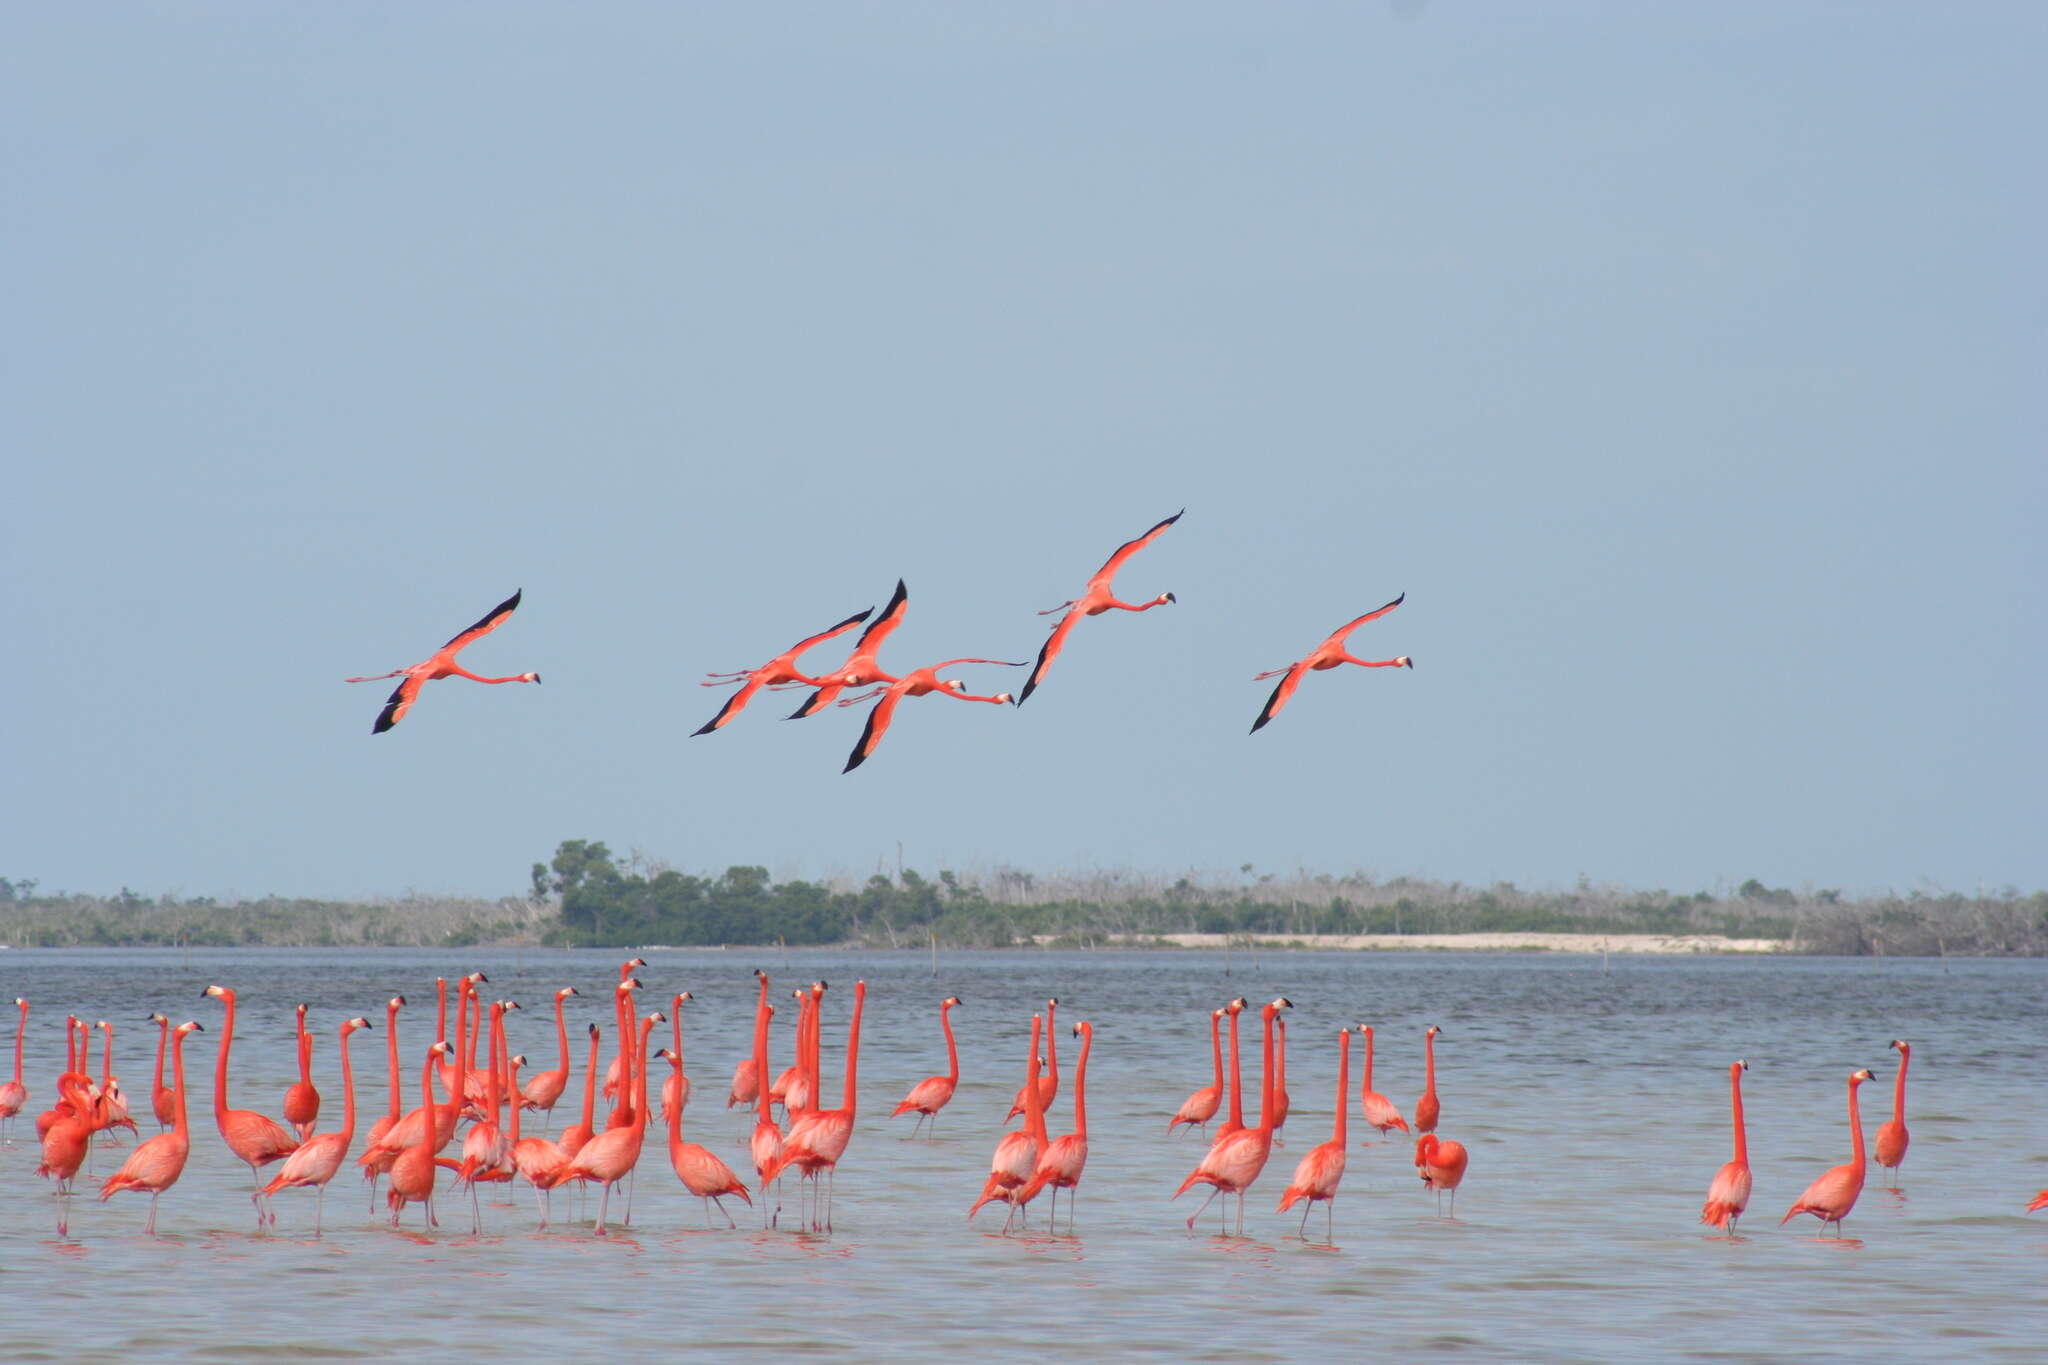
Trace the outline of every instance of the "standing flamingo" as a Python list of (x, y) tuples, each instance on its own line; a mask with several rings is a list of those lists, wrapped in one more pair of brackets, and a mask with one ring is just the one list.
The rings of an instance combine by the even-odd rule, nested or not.
[(782, 1132), (771, 1115), (769, 1089), (765, 1079), (767, 1072), (767, 1039), (773, 1008), (766, 1000), (767, 977), (757, 971), (763, 982), (762, 997), (757, 1006), (754, 1052), (757, 1075), (764, 1078), (756, 1090), (756, 1121), (749, 1140), (750, 1155), (757, 1173), (758, 1187), (764, 1195), (762, 1209), (764, 1226), (768, 1218), (766, 1173), (775, 1166), (781, 1154), (783, 1143)]
[(990, 1170), (979, 1196), (970, 1207), (967, 1216), (970, 1221), (981, 1206), (995, 1199), (1012, 1205), (1004, 1226), (1006, 1234), (1017, 1210), (1015, 1196), (1036, 1172), (1038, 1157), (1043, 1145), (1039, 1136), (1042, 1117), (1036, 1080), (1039, 1067), (1039, 1045), (1043, 1020), (1041, 1016), (1033, 1015), (1024, 1084), (1020, 1089), (1026, 1104), (1026, 1121), (1018, 1132), (1002, 1134), (993, 1152)]
[[(431, 1057), (436, 1059), (451, 1055), (455, 1059), (452, 1073), (442, 1064), (439, 1077), (444, 1093), (451, 1097), (446, 1103), (432, 1103), (407, 1113), (358, 1158), (358, 1164), (373, 1171), (390, 1171), (419, 1141), (422, 1128), (431, 1136), (430, 1152), (438, 1152), (452, 1140), (458, 1125), (468, 1074), (466, 1051), (458, 1041), (443, 1040)], [(459, 985), (458, 1035), (468, 1016), (468, 1007), (475, 983), (466, 977)], [(417, 1196), (408, 1196), (408, 1200), (416, 1202)]]
[[(917, 669), (887, 683), (869, 696), (879, 698), (872, 707), (860, 738), (850, 753), (842, 772), (850, 772), (865, 762), (879, 744), (891, 724), (897, 706), (903, 698), (939, 693), (959, 699), (1000, 705), (1011, 700), (1009, 693), (981, 696), (968, 693), (965, 682), (959, 679), (939, 680), (937, 670), (957, 664), (972, 663), (1018, 668), (1023, 664), (980, 658), (955, 658)], [(852, 705), (867, 698), (849, 698), (841, 705)]]
[[(347, 1039), (355, 1032), (372, 1026), (365, 1016), (345, 1020), (339, 1027), (338, 1044), (344, 1090), (343, 1127), (337, 1132), (306, 1136), (261, 1193), (266, 1200), (287, 1187), (313, 1187), (317, 1190), (315, 1236), (321, 1235), (326, 1187), (344, 1162), (356, 1128), (357, 1110)], [(302, 1056), (307, 1048), (301, 1044)]]
[(710, 733), (722, 727), (741, 711), (762, 687), (777, 688), (799, 684), (817, 687), (821, 682), (799, 672), (795, 665), (797, 658), (813, 647), (839, 635), (870, 616), (875, 610), (871, 607), (845, 619), (827, 630), (807, 637), (759, 668), (723, 674), (712, 673), (705, 676), (718, 681), (703, 682), (701, 686), (710, 687), (740, 685), (715, 716), (693, 733), (692, 737)]
[(164, 1062), (171, 1025), (167, 1017), (159, 1012), (151, 1012), (146, 1021), (159, 1025), (159, 1036), (152, 1082), (152, 1110), (161, 1131), (167, 1130), (175, 1120), (175, 1092), (164, 1084)]
[(1413, 667), (1411, 659), (1405, 655), (1378, 661), (1365, 660), (1349, 655), (1345, 648), (1346, 637), (1357, 628), (1390, 612), (1405, 600), (1405, 592), (1388, 604), (1354, 619), (1329, 636), (1308, 656), (1282, 669), (1272, 670), (1255, 675), (1254, 681), (1277, 676), (1281, 678), (1251, 728), (1254, 733), (1271, 721), (1285, 705), (1307, 672), (1311, 670), (1326, 670), (1347, 663), (1368, 667)]
[[(70, 1194), (72, 1182), (85, 1161), (91, 1134), (92, 1099), (86, 1090), (86, 1077), (82, 1072), (68, 1071), (58, 1076), (57, 1087), (60, 1097), (54, 1116), (41, 1133), (42, 1159), (35, 1172), (37, 1176), (56, 1180), (59, 1195)], [(60, 1213), (58, 1229), (61, 1236), (68, 1232), (66, 1216)]]
[(1276, 1133), (1285, 1123), (1291, 1108), (1291, 1098), (1286, 1088), (1287, 1021), (1282, 1017), (1275, 1020), (1276, 1040), (1276, 1070), (1274, 1094), (1274, 1118), (1271, 1126)]
[(661, 1091), (664, 1115), (672, 1109), (679, 1111), (687, 1107), (691, 1094), (691, 1083), (684, 1068), (681, 1038), (681, 1008), (683, 1003), (694, 998), (691, 992), (685, 991), (673, 996), (671, 1016), (674, 1031), (673, 1064), (671, 1074), (665, 1078)]
[(1249, 1002), (1243, 997), (1239, 997), (1225, 1005), (1224, 1010), (1230, 1021), (1230, 1049), (1229, 1110), (1223, 1121), (1219, 1123), (1211, 1141), (1211, 1148), (1233, 1134), (1245, 1130), (1242, 1111), (1243, 1091), (1238, 1018)]
[(485, 1094), (480, 1114), (464, 1138), (462, 1157), (455, 1170), (457, 1186), (467, 1186), (472, 1196), (473, 1234), (481, 1232), (480, 1206), (476, 1185), (480, 1179), (509, 1179), (512, 1173), (511, 1144), (499, 1122), (504, 1053), (502, 1028), (503, 1004), (495, 1001), (489, 1007), (489, 1060), (484, 1082)]
[(434, 1101), (435, 1066), (439, 1058), (456, 1049), (447, 1040), (438, 1040), (429, 1047), (421, 1078), (423, 1105), (415, 1114), (425, 1116), (425, 1120), (417, 1125), (418, 1135), (414, 1143), (403, 1150), (388, 1168), (387, 1204), (391, 1212), (391, 1225), (397, 1227), (404, 1206), (408, 1203), (422, 1203), (427, 1227), (439, 1227), (432, 1203), (435, 1180), (435, 1154), (439, 1146), (432, 1116), (437, 1108)]
[[(390, 998), (387, 1004), (387, 1030), (388, 1104), (387, 1113), (374, 1120), (367, 1133), (366, 1146), (374, 1147), (402, 1118), (401, 1076), (396, 1024), (398, 1012), (405, 1003), (404, 997), (399, 995)], [(374, 1216), (377, 1200), (377, 1182), (380, 1172), (377, 1167), (364, 1167), (364, 1178), (370, 1187), (370, 1213)]]
[(1238, 1235), (1242, 1235), (1244, 1193), (1264, 1168), (1272, 1148), (1276, 1077), (1275, 1022), (1281, 1009), (1291, 1008), (1291, 1002), (1282, 996), (1262, 1007), (1263, 1046), (1261, 1122), (1257, 1128), (1245, 1128), (1218, 1138), (1207, 1154), (1170, 1197), (1175, 1198), (1199, 1182), (1212, 1185), (1211, 1194), (1187, 1221), (1191, 1233), (1198, 1217), (1219, 1192), (1239, 1195)]
[(1465, 1175), (1470, 1156), (1464, 1145), (1452, 1140), (1440, 1139), (1432, 1132), (1424, 1134), (1418, 1141), (1415, 1162), (1420, 1171), (1424, 1188), (1436, 1191), (1441, 1216), (1443, 1191), (1451, 1191), (1451, 1216), (1455, 1218), (1455, 1192)]
[(1298, 1162), (1292, 1181), (1284, 1191), (1276, 1212), (1283, 1212), (1296, 1202), (1302, 1202), (1305, 1209), (1297, 1236), (1305, 1236), (1306, 1220), (1315, 1200), (1326, 1202), (1326, 1240), (1333, 1240), (1333, 1209), (1335, 1195), (1347, 1163), (1348, 1071), (1351, 1032), (1347, 1029), (1340, 1032), (1340, 1065), (1336, 1094), (1333, 1139), (1312, 1149)]
[(941, 1004), (941, 1023), (947, 1047), (949, 1071), (945, 1076), (933, 1075), (917, 1083), (891, 1113), (891, 1118), (912, 1110), (920, 1114), (911, 1136), (915, 1137), (928, 1117), (935, 1133), (935, 1115), (953, 1098), (959, 1079), (959, 1069), (956, 1044), (949, 1016), (951, 1008), (961, 1003), (958, 996), (948, 996)]
[(538, 1072), (529, 1078), (521, 1092), (520, 1107), (544, 1112), (547, 1116), (544, 1134), (551, 1130), (553, 1109), (566, 1088), (570, 1072), (570, 1056), (564, 1009), (565, 998), (579, 993), (573, 985), (557, 989), (554, 996), (554, 1006), (558, 1037), (559, 1066), (553, 1070)]
[[(1058, 1071), (1055, 1032), (1056, 1024), (1057, 998), (1048, 999), (1045, 1020), (1045, 1071), (1036, 1078), (1035, 1084), (1041, 1113), (1049, 1109), (1056, 1097), (1058, 1089)], [(1026, 1091), (1021, 1086), (1003, 1123), (1026, 1113)]]
[(1810, 1213), (1820, 1218), (1823, 1228), (1832, 1223), (1840, 1237), (1842, 1222), (1853, 1208), (1863, 1188), (1867, 1167), (1864, 1140), (1858, 1107), (1858, 1089), (1861, 1083), (1874, 1078), (1871, 1070), (1861, 1069), (1848, 1077), (1848, 1107), (1853, 1156), (1848, 1164), (1832, 1168), (1808, 1186), (1781, 1221), (1781, 1226), (1800, 1213)]
[(1194, 1091), (1169, 1120), (1169, 1134), (1177, 1125), (1187, 1124), (1193, 1127), (1204, 1127), (1220, 1108), (1223, 1091), (1223, 1078), (1220, 1037), (1221, 1020), (1224, 1010), (1211, 1010), (1212, 1058), (1214, 1081), (1210, 1086)]
[(310, 1068), (314, 1039), (306, 1026), (307, 1004), (301, 1002), (296, 1008), (296, 1049), (298, 1058), (299, 1080), (286, 1090), (282, 1110), (286, 1122), (293, 1127), (302, 1143), (311, 1136), (318, 1117), (320, 1096), (311, 1079)]
[(0, 1121), (10, 1128), (31, 1094), (23, 1081), (23, 1044), (26, 1020), (29, 1010), (29, 1002), (24, 998), (17, 997), (14, 1002), (18, 1010), (17, 1032), (12, 1079), (0, 1085)]
[(818, 675), (821, 684), (788, 719), (797, 719), (811, 715), (836, 699), (844, 688), (866, 686), (878, 682), (894, 682), (894, 678), (880, 670), (877, 658), (879, 649), (888, 636), (901, 624), (907, 607), (907, 588), (900, 578), (894, 592), (879, 614), (866, 627), (846, 661), (830, 673)]
[(1734, 1149), (1732, 1159), (1721, 1167), (1711, 1184), (1703, 1208), (1700, 1221), (1733, 1234), (1736, 1222), (1745, 1210), (1751, 1193), (1752, 1179), (1747, 1153), (1740, 1075), (1747, 1069), (1746, 1061), (1739, 1059), (1729, 1066)]
[(102, 1031), (104, 1044), (101, 1081), (97, 1098), (94, 1125), (95, 1131), (105, 1131), (115, 1127), (126, 1127), (130, 1132), (139, 1134), (139, 1130), (129, 1115), (125, 1097), (112, 1068), (112, 1042), (114, 1030), (110, 1021), (102, 1019), (94, 1025)]
[(217, 1127), (228, 1147), (251, 1171), (259, 1226), (273, 1218), (261, 1193), (260, 1168), (290, 1155), (300, 1143), (278, 1123), (258, 1111), (229, 1109), (227, 1101), (230, 1056), (236, 1013), (236, 994), (231, 988), (215, 985), (207, 987), (201, 995), (222, 999), (225, 1013), (214, 1081), (214, 1104)]
[(593, 1023), (587, 1026), (590, 1045), (579, 1121), (567, 1127), (558, 1144), (565, 1156), (573, 1157), (593, 1136), (594, 1102), (597, 1090), (597, 1063), (601, 1049), (601, 1030)]
[(796, 1164), (802, 1174), (814, 1180), (813, 1223), (816, 1227), (816, 1183), (821, 1173), (825, 1178), (823, 1231), (832, 1231), (832, 1208), (837, 1165), (849, 1141), (855, 1123), (857, 1096), (857, 1069), (861, 1023), (866, 991), (864, 980), (857, 980), (850, 1020), (842, 1106), (834, 1110), (810, 1109), (793, 1121), (784, 1141), (784, 1147), (771, 1172), (771, 1177)]
[(499, 627), (520, 604), (523, 588), (494, 608), (476, 623), (454, 636), (428, 660), (384, 674), (349, 678), (344, 681), (352, 683), (404, 676), (373, 725), (373, 734), (385, 732), (395, 726), (411, 708), (425, 682), (459, 676), (484, 684), (521, 683), (541, 683), (539, 673), (531, 672), (505, 677), (485, 677), (466, 670), (456, 662), (456, 656), (475, 641)]
[[(513, 1105), (510, 1116), (510, 1159), (514, 1171), (527, 1180), (534, 1191), (542, 1230), (550, 1225), (551, 1185), (556, 1182), (569, 1159), (557, 1144), (546, 1137), (522, 1136), (520, 1130), (524, 1105)], [(515, 1094), (519, 1067), (524, 1063), (524, 1057), (513, 1057), (509, 1064)]]
[(606, 1224), (610, 1192), (635, 1170), (642, 1148), (648, 1112), (648, 1099), (646, 1082), (647, 1042), (654, 1028), (666, 1019), (658, 1010), (641, 1021), (636, 1052), (629, 1056), (627, 1073), (622, 1079), (622, 1090), (631, 1090), (632, 1118), (628, 1124), (593, 1136), (573, 1157), (556, 1183), (572, 1180), (601, 1182), (603, 1190), (595, 1231), (596, 1236), (609, 1236)]
[(178, 1181), (189, 1156), (190, 1138), (181, 1051), (186, 1034), (203, 1029), (199, 1023), (190, 1021), (175, 1028), (172, 1056), (174, 1082), (173, 1125), (169, 1132), (161, 1133), (139, 1144), (116, 1173), (103, 1184), (99, 1196), (102, 1202), (125, 1190), (148, 1190), (152, 1195), (145, 1233), (154, 1236), (158, 1200), (162, 1192)]
[[(737, 1107), (752, 1107), (757, 1099), (759, 1089), (766, 1079), (761, 1073), (756, 1059), (750, 1051), (735, 1066), (726, 1104), (728, 1110)], [(767, 976), (757, 968), (753, 971), (759, 984), (759, 1000), (757, 1004), (756, 1018), (766, 1005), (769, 985)]]
[(1374, 1051), (1374, 1030), (1370, 1025), (1358, 1027), (1364, 1038), (1364, 1075), (1361, 1094), (1362, 1111), (1365, 1122), (1383, 1134), (1395, 1129), (1405, 1132), (1409, 1131), (1409, 1125), (1396, 1108), (1386, 1097), (1373, 1089)]
[(1082, 1039), (1081, 1051), (1076, 1065), (1074, 1095), (1075, 1130), (1043, 1147), (1031, 1178), (1017, 1194), (1014, 1202), (1021, 1209), (1048, 1185), (1052, 1187), (1048, 1212), (1048, 1231), (1055, 1231), (1057, 1193), (1061, 1188), (1069, 1191), (1069, 1232), (1073, 1231), (1075, 1197), (1088, 1157), (1088, 1140), (1085, 1101), (1086, 1074), (1092, 1043), (1092, 1023), (1083, 1019), (1071, 1031)]
[(1892, 1176), (1892, 1188), (1897, 1189), (1898, 1170), (1905, 1158), (1910, 1138), (1905, 1119), (1905, 1101), (1906, 1081), (1911, 1049), (1907, 1041), (1895, 1039), (1888, 1045), (1899, 1052), (1901, 1058), (1895, 1081), (1893, 1114), (1891, 1119), (1879, 1127), (1875, 1136), (1875, 1154), (1878, 1165), (1889, 1170)]
[[(706, 1202), (707, 1222), (710, 1204), (716, 1203), (731, 1227), (736, 1225), (722, 1203), (722, 1196), (736, 1195), (748, 1204), (752, 1202), (747, 1189), (725, 1162), (702, 1145), (682, 1142), (681, 1119), (686, 1103), (678, 1101), (665, 1104), (668, 1132), (668, 1152), (672, 1168), (680, 1181), (691, 1193)], [(691, 997), (687, 991), (676, 997), (674, 1048), (663, 1053), (671, 1060), (676, 1077), (684, 1074), (681, 1044), (680, 1004)]]
[(1416, 1122), (1415, 1127), (1418, 1133), (1431, 1133), (1437, 1127), (1440, 1115), (1440, 1104), (1436, 1089), (1433, 1044), (1440, 1031), (1438, 1026), (1432, 1025), (1425, 1032), (1426, 1060), (1426, 1082), (1424, 1092), (1415, 1105)]
[(1081, 617), (1099, 615), (1111, 609), (1140, 612), (1178, 601), (1173, 593), (1165, 592), (1142, 605), (1116, 600), (1112, 581), (1125, 562), (1179, 520), (1184, 513), (1183, 509), (1156, 524), (1141, 536), (1122, 545), (1091, 578), (1081, 596), (1038, 614), (1047, 615), (1064, 612), (1041, 649), (1032, 672), (1017, 697), (1019, 706), (1031, 695), (1063, 648), (1068, 634)]

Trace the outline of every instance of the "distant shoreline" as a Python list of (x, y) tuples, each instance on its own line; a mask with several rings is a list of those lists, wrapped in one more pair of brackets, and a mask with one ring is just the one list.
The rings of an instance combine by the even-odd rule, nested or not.
[(1149, 946), (1204, 949), (1253, 948), (1262, 950), (1311, 949), (1362, 951), (1545, 951), (1586, 954), (1613, 953), (1642, 954), (1779, 954), (1793, 951), (1790, 940), (1730, 937), (1709, 934), (1479, 932), (1390, 935), (1238, 935), (1187, 933), (1112, 936), (1107, 942), (1116, 946), (1138, 948)]

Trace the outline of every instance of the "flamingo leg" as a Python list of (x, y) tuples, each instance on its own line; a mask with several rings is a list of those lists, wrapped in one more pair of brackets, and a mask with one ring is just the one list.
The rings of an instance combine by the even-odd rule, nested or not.
[(1187, 1225), (1192, 1235), (1195, 1224), (1200, 1215), (1216, 1197), (1218, 1191), (1213, 1186), (1210, 1194), (1187, 1220)]
[(160, 1191), (152, 1193), (149, 1213), (145, 1228), (146, 1235), (155, 1236), (155, 1226), (158, 1202)]

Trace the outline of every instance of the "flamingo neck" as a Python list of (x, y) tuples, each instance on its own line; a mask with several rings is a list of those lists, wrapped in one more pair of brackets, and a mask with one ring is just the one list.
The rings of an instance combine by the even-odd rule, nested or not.
[(1087, 1129), (1085, 1095), (1086, 1091), (1086, 1075), (1090, 1051), (1092, 1047), (1092, 1028), (1084, 1024), (1082, 1035), (1082, 1047), (1076, 1067), (1074, 1095), (1076, 1136), (1085, 1142), (1087, 1137)]
[(436, 1042), (447, 1042), (448, 1013), (447, 1008), (447, 983), (445, 978), (437, 979), (437, 1002), (438, 1012)]
[(957, 1085), (959, 1069), (955, 1039), (950, 1023), (950, 1005), (944, 1005), (942, 1009), (941, 1017), (942, 1027), (947, 1044), (949, 1070), (948, 1075), (949, 1083)]
[(173, 1132), (181, 1140), (189, 1143), (189, 1131), (185, 1084), (182, 1063), (182, 1051), (184, 1036), (182, 1031), (172, 1045), (172, 1063), (175, 1090)]
[(301, 1084), (311, 1085), (310, 1062), (313, 1049), (313, 1041), (310, 1035), (302, 1033), (297, 1043), (298, 1063)]
[[(520, 1140), (521, 1132), (521, 1116), (524, 1105), (514, 1098), (510, 1104), (510, 1132), (508, 1140), (515, 1147)], [(520, 1096), (518, 1080), (518, 1067), (515, 1061), (508, 1059), (507, 1070), (510, 1086), (510, 1094), (514, 1097)]]
[(753, 1051), (757, 1084), (757, 1123), (773, 1123), (770, 1114), (770, 1100), (771, 1078), (768, 1071), (767, 1052), (767, 1038), (770, 1019), (766, 1000), (767, 984), (764, 977), (761, 999), (757, 1006), (756, 1024)]
[(587, 1134), (591, 1130), (594, 1119), (594, 1105), (598, 1059), (601, 1051), (601, 1037), (594, 1030), (591, 1037), (581, 1109), (581, 1125)]
[(110, 1025), (103, 1027), (102, 1089), (110, 1084), (112, 1079), (111, 1062), (111, 1050), (112, 1030)]
[(1230, 1022), (1231, 1083), (1230, 1121), (1233, 1128), (1241, 1129), (1243, 1126), (1241, 1061), (1238, 1012), (1232, 1012)]
[(1258, 1131), (1269, 1139), (1274, 1127), (1276, 1050), (1275, 1025), (1277, 1010), (1269, 1004), (1262, 1012), (1263, 1034), (1262, 1059), (1261, 1120)]
[(1426, 1034), (1426, 1090), (1433, 1092), (1435, 1088), (1434, 1083), (1434, 1059), (1433, 1052), (1434, 1032)]
[(1341, 1147), (1347, 1141), (1347, 1113), (1348, 1071), (1350, 1052), (1350, 1034), (1347, 1029), (1340, 1037), (1340, 1067), (1336, 1093), (1336, 1114), (1333, 1139)]
[(1859, 1181), (1866, 1169), (1866, 1156), (1863, 1132), (1861, 1126), (1857, 1092), (1860, 1082), (1852, 1080), (1848, 1088), (1848, 1109), (1852, 1140), (1852, 1166)]
[(1895, 1081), (1894, 1094), (1893, 1123), (1903, 1123), (1907, 1071), (1911, 1052), (1901, 1048), (1900, 1053), (1901, 1059)]
[(564, 1008), (566, 997), (558, 993), (555, 1002), (555, 1008), (558, 1030), (559, 1067), (566, 1076), (570, 1066), (570, 1055)]
[(402, 1116), (401, 1083), (399, 1049), (396, 1028), (397, 1010), (396, 1006), (387, 1006), (387, 1055), (389, 1066), (389, 1115), (394, 1125)]
[(1025, 1132), (1043, 1150), (1044, 1141), (1043, 1124), (1043, 1108), (1038, 1085), (1040, 1067), (1039, 1046), (1041, 1039), (1042, 1020), (1034, 1016), (1024, 1092), (1025, 1102)]
[[(156, 1053), (154, 1069), (153, 1090), (158, 1091), (163, 1089), (164, 1066), (166, 1049), (169, 1037), (169, 1024), (167, 1018), (160, 1026), (159, 1044)], [(16, 1079), (19, 1080), (19, 1050), (17, 1047), (17, 1056)]]
[(635, 1110), (631, 1126), (636, 1135), (644, 1135), (647, 1120), (648, 1100), (647, 1069), (648, 1041), (655, 1026), (650, 1018), (641, 1025), (636, 1059), (633, 1064), (632, 1079), (634, 1084)]
[(345, 1152), (353, 1137), (357, 1121), (356, 1099), (347, 1040), (353, 1031), (344, 1027), (339, 1037), (338, 1045), (344, 1089), (344, 1118), (342, 1132), (342, 1147)]
[[(14, 1072), (13, 1079), (18, 1085), (22, 1080), (23, 1058), (23, 1046), (25, 1031), (25, 1024), (28, 1011), (27, 1006), (23, 1005), (19, 1009), (16, 1046), (14, 1052)], [(162, 1052), (160, 1047), (158, 1056), (159, 1060), (159, 1079), (161, 1075), (161, 1066)]]
[(1212, 1049), (1213, 1083), (1220, 1092), (1223, 1082), (1222, 1062), (1220, 1037), (1221, 1019), (1219, 1014), (1212, 1014)]
[(497, 1122), (500, 1097), (500, 1069), (503, 1058), (501, 1050), (502, 1028), (502, 1011), (495, 1002), (490, 1009), (490, 1034), (489, 1069), (486, 1081), (486, 1115), (484, 1121), (493, 1125)]
[(1046, 1024), (1046, 1058), (1049, 1077), (1056, 1086), (1058, 1077), (1056, 1019), (1056, 1002), (1050, 1002), (1047, 1009)]
[(433, 1178), (432, 1158), (436, 1147), (435, 1137), (436, 1123), (434, 1113), (433, 1086), (436, 1060), (440, 1054), (430, 1050), (422, 1070), (423, 1116), (423, 1133), (417, 1149), (426, 1163), (427, 1180), (430, 1188)]
[(225, 1010), (214, 1081), (214, 1104), (217, 1120), (223, 1124), (222, 1130), (225, 1135), (224, 1118), (228, 1110), (228, 1084), (229, 1062), (236, 1010), (236, 1000), (231, 992), (223, 997)]
[(856, 1111), (857, 1069), (861, 1020), (865, 997), (865, 983), (856, 983), (854, 1004), (849, 1027), (849, 1035), (847, 1067), (843, 1090), (843, 1108), (850, 1118)]
[(1368, 1026), (1363, 1032), (1364, 1040), (1364, 1068), (1362, 1086), (1363, 1091), (1370, 1093), (1373, 1088), (1374, 1048), (1374, 1034)]

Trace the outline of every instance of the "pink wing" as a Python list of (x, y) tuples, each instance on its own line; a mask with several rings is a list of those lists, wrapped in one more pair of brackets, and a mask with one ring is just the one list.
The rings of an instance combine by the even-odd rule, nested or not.
[(497, 628), (519, 606), (523, 593), (522, 588), (502, 602), (474, 624), (450, 639), (442, 648), (443, 653), (456, 653)]
[(1089, 581), (1089, 588), (1107, 584), (1130, 557), (1149, 544), (1184, 515), (1185, 508), (1156, 524), (1140, 537), (1127, 542), (1116, 551)]
[(1265, 725), (1279, 713), (1298, 686), (1306, 670), (1306, 661), (1299, 661), (1292, 665), (1276, 686), (1250, 730), (1254, 733)]
[(1325, 642), (1325, 646), (1333, 645), (1341, 648), (1348, 634), (1357, 628), (1390, 612), (1400, 605), (1405, 599), (1405, 591), (1394, 600), (1373, 611), (1369, 612), (1354, 619), (1328, 637)]
[(891, 724), (894, 712), (903, 694), (893, 687), (879, 699), (871, 710), (861, 737), (850, 754), (842, 773), (849, 772), (863, 763), (871, 755)]

